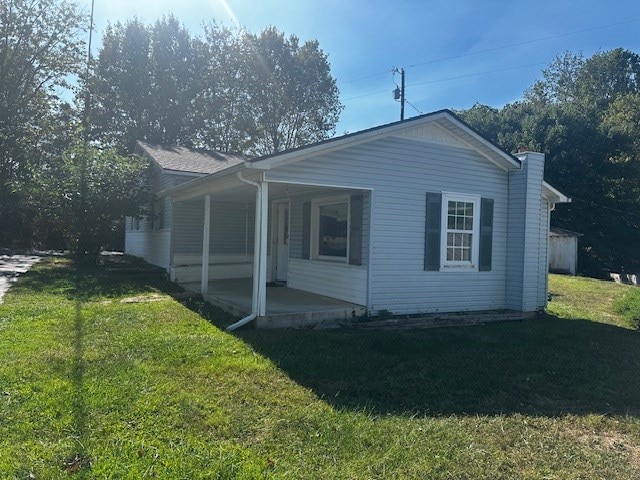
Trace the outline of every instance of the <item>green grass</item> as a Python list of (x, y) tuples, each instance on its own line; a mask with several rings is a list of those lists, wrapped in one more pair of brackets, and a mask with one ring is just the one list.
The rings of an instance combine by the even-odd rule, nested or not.
[(640, 288), (587, 278), (558, 275), (549, 275), (549, 289), (552, 300), (549, 304), (547, 311), (551, 314), (566, 319), (577, 318), (629, 328), (637, 329), (640, 325)]
[[(629, 294), (629, 288), (601, 282), (552, 276), (550, 315), (535, 320), (473, 327), (410, 331), (241, 331), (232, 336), (220, 329), (232, 319), (195, 301), (184, 306), (169, 295), (176, 288), (152, 277), (115, 275), (99, 271), (76, 271), (63, 259), (46, 261), (21, 278), (0, 307), (0, 478), (208, 478), (373, 479), (400, 478), (471, 479), (481, 478), (598, 479), (631, 479), (640, 477), (640, 336), (626, 315), (615, 310), (613, 304)], [(124, 303), (120, 300), (139, 296), (138, 302)]]
[(640, 288), (633, 287), (629, 289), (625, 295), (615, 300), (613, 305), (614, 309), (617, 313), (622, 315), (631, 326), (636, 329), (640, 328)]

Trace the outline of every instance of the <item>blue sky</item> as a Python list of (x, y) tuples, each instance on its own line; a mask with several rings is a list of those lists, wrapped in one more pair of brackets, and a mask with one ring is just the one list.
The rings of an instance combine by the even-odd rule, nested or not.
[[(400, 107), (393, 99), (394, 80), (399, 84), (399, 76), (391, 73), (392, 67), (404, 67), (406, 72), (406, 98), (414, 107), (406, 104), (405, 117), (445, 108), (456, 109), (468, 108), (477, 102), (497, 107), (521, 98), (523, 91), (541, 76), (541, 70), (564, 51), (581, 52), (587, 57), (597, 51), (621, 47), (640, 52), (640, 4), (638, 0), (583, 1), (549, 0), (529, 1), (413, 0), (95, 0), (95, 48), (99, 45), (102, 31), (107, 23), (137, 17), (149, 23), (171, 12), (195, 34), (200, 33), (202, 24), (215, 19), (218, 23), (241, 26), (252, 32), (258, 32), (271, 24), (287, 34), (295, 34), (302, 40), (317, 39), (328, 57), (341, 92), (344, 108), (336, 133), (351, 132), (398, 120)], [(90, 0), (77, 1), (89, 11)]]

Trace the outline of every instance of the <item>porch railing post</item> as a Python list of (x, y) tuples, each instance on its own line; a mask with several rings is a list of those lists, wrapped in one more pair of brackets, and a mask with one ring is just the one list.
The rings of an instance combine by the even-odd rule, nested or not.
[(261, 211), (260, 204), (261, 196), (260, 192), (262, 188), (258, 185), (256, 192), (256, 194), (254, 228), (253, 263), (253, 277), (252, 300), (252, 312), (257, 314), (259, 311), (259, 297), (258, 293), (259, 277), (260, 277), (259, 270), (260, 263), (259, 259), (260, 231), (259, 224), (260, 226), (260, 217)]
[(266, 292), (267, 256), (267, 246), (268, 240), (267, 236), (268, 218), (268, 183), (264, 181), (260, 182), (261, 188), (259, 189), (260, 195), (260, 241), (259, 245), (260, 251), (259, 259), (260, 263), (259, 270), (258, 297), (259, 301), (258, 306), (258, 312), (259, 316), (265, 316), (266, 312)]
[(205, 195), (204, 206), (204, 219), (203, 236), (202, 259), (201, 288), (201, 292), (203, 295), (208, 293), (209, 273), (209, 260), (210, 238), (211, 207), (211, 195)]

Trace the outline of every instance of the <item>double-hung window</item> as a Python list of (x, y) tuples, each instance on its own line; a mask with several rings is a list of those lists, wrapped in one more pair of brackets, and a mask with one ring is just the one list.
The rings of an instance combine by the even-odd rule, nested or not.
[(475, 196), (445, 193), (442, 197), (442, 234), (441, 265), (445, 268), (477, 269), (478, 261), (478, 250), (480, 206), (480, 197)]
[(424, 267), (426, 271), (491, 271), (492, 267), (493, 235), (493, 221), (494, 199), (468, 194), (427, 192), (426, 199), (425, 246)]

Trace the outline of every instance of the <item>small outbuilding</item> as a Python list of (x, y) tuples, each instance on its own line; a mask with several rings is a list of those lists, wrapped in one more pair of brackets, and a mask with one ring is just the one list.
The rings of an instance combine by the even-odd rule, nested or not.
[(576, 275), (577, 270), (578, 240), (583, 234), (560, 228), (554, 227), (550, 227), (549, 252), (549, 272)]

